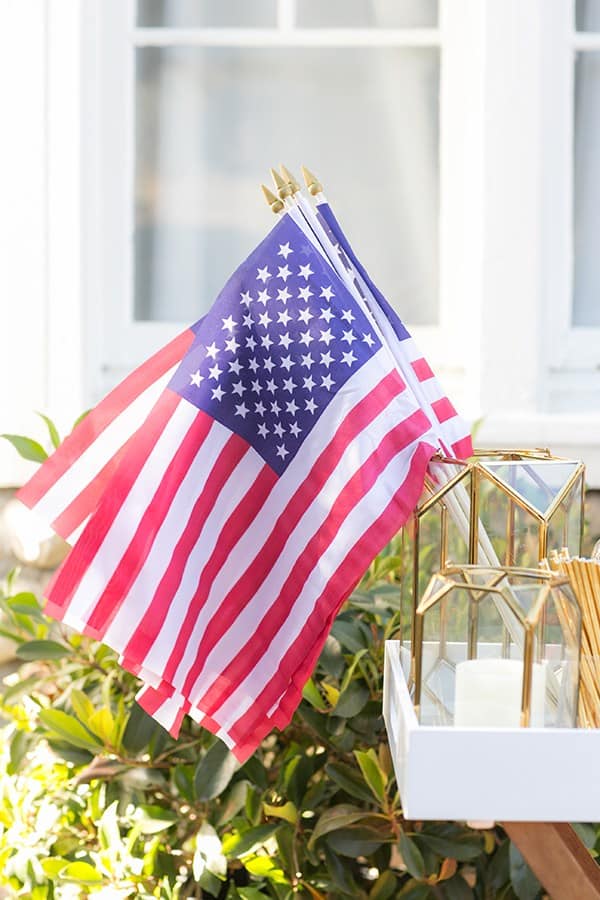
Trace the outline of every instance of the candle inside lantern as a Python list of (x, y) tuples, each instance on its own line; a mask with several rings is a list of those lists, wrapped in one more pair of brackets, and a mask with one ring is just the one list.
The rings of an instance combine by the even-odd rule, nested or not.
[[(456, 665), (456, 678), (454, 722), (455, 726), (500, 727), (520, 727), (523, 674), (523, 664), (522, 660), (498, 659), (474, 659), (461, 662)], [(546, 672), (545, 663), (535, 663), (533, 667), (529, 726), (534, 727), (543, 727), (546, 684)]]

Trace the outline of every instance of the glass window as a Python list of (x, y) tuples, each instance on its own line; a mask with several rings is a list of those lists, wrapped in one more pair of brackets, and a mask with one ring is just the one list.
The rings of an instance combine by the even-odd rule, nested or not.
[(267, 166), (283, 162), (297, 173), (303, 162), (323, 179), (328, 196), (370, 273), (409, 324), (435, 324), (438, 310), (438, 127), (439, 55), (436, 49), (378, 48), (145, 48), (137, 49), (135, 280), (135, 311), (136, 319), (191, 322), (206, 310), (234, 268), (247, 256), (274, 220), (259, 191), (260, 181), (267, 181)]
[(576, 31), (600, 31), (600, 0), (576, 0), (575, 10), (576, 26)]
[(577, 326), (600, 326), (600, 256), (598, 252), (598, 236), (600, 232), (600, 169), (598, 163), (600, 159), (600, 52), (586, 51), (577, 55), (575, 70), (574, 173), (573, 196), (574, 247), (573, 324)]
[(277, 0), (137, 0), (137, 24), (142, 27), (270, 27), (275, 26), (276, 16)]
[(429, 27), (437, 25), (438, 11), (438, 0), (297, 0), (297, 24), (302, 27), (376, 27), (393, 28), (416, 27)]

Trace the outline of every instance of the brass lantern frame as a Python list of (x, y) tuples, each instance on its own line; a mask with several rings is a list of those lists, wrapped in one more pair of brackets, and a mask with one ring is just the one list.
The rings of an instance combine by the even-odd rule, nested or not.
[[(412, 532), (411, 614), (410, 632), (412, 644), (414, 648), (416, 612), (419, 600), (419, 567), (421, 526), (421, 518), (435, 505), (440, 505), (440, 553), (439, 570), (444, 569), (455, 561), (448, 561), (448, 518), (450, 511), (443, 499), (460, 483), (470, 477), (470, 484), (466, 487), (469, 503), (468, 518), (467, 565), (483, 565), (479, 559), (480, 527), (480, 492), (482, 479), (494, 485), (510, 500), (505, 529), (507, 553), (503, 561), (499, 560), (500, 566), (515, 568), (514, 552), (515, 522), (516, 507), (529, 515), (538, 524), (538, 557), (541, 561), (548, 555), (549, 549), (562, 549), (558, 547), (548, 548), (548, 531), (553, 517), (561, 506), (565, 509), (567, 497), (581, 479), (581, 495), (579, 517), (578, 553), (581, 554), (581, 547), (584, 518), (585, 488), (585, 467), (583, 463), (555, 456), (546, 448), (531, 449), (476, 449), (470, 461), (461, 461), (439, 456), (434, 459), (441, 464), (449, 464), (460, 469), (440, 488), (430, 476), (426, 480), (426, 490), (430, 493), (418, 506), (412, 520)], [(574, 470), (543, 514), (531, 503), (509, 485), (499, 479), (483, 465), (483, 461), (491, 458), (500, 462), (547, 461), (574, 464)], [(540, 488), (547, 489), (547, 485), (537, 479)], [(536, 480), (535, 472), (530, 472), (531, 477)]]
[[(414, 678), (413, 702), (418, 716), (421, 702), (423, 666), (424, 619), (426, 613), (440, 602), (453, 590), (459, 589), (469, 592), (467, 659), (477, 659), (477, 639), (480, 601), (490, 595), (495, 595), (506, 604), (523, 629), (523, 676), (520, 723), (522, 727), (527, 727), (530, 722), (533, 663), (540, 659), (539, 648), (536, 661), (535, 637), (537, 629), (541, 630), (541, 642), (545, 643), (545, 626), (548, 601), (553, 589), (566, 587), (573, 596), (570, 602), (579, 615), (574, 627), (563, 609), (556, 605), (564, 633), (571, 632), (572, 644), (578, 648), (578, 667), (581, 642), (581, 616), (578, 603), (568, 577), (548, 570), (506, 566), (492, 567), (466, 564), (446, 567), (433, 577), (446, 579), (447, 583), (431, 594), (428, 589), (415, 611), (414, 624), (414, 642), (412, 646), (412, 659)], [(510, 589), (497, 587), (501, 582), (512, 577), (540, 583), (534, 606), (526, 613), (511, 594)], [(440, 648), (437, 658), (443, 658), (446, 643), (443, 605), (440, 609)], [(488, 571), (491, 579), (485, 584), (477, 584), (468, 576)], [(507, 632), (503, 629), (502, 658), (509, 658), (510, 642)], [(464, 584), (452, 579), (451, 575), (462, 575)], [(578, 699), (577, 695), (573, 703), (576, 710)]]

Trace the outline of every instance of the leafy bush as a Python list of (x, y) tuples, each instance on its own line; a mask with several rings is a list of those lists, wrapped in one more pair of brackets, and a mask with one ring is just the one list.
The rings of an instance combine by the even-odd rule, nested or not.
[(292, 724), (283, 734), (273, 733), (241, 768), (222, 743), (187, 719), (176, 742), (135, 703), (136, 679), (119, 668), (115, 654), (105, 646), (71, 632), (45, 617), (34, 594), (16, 592), (12, 578), (0, 598), (5, 623), (0, 631), (17, 642), (21, 667), (6, 679), (0, 706), (5, 720), (0, 765), (0, 883), (12, 887), (15, 896), (38, 898), (95, 896), (102, 898), (152, 897), (287, 898), (404, 898), (535, 897), (540, 888), (498, 831), (474, 832), (456, 823), (421, 823), (403, 821), (381, 714), (383, 642), (397, 631), (396, 589), (388, 555), (379, 556), (339, 616)]
[[(272, 733), (248, 762), (240, 767), (222, 743), (187, 718), (176, 742), (134, 702), (138, 681), (119, 667), (115, 654), (107, 647), (75, 633), (45, 617), (38, 597), (17, 590), (14, 575), (0, 594), (1, 633), (15, 641), (21, 668), (5, 679), (0, 698), (0, 712), (4, 719), (0, 755), (0, 882), (18, 896), (33, 898), (159, 898), (212, 897), (221, 900), (273, 898), (349, 898), (353, 900), (493, 898), (531, 900), (540, 896), (540, 885), (499, 828), (477, 833), (458, 823), (407, 822), (403, 819), (381, 713), (384, 642), (399, 632), (399, 546), (392, 545), (374, 561), (359, 587), (339, 615), (291, 725), (283, 733)], [(597, 840), (594, 828), (581, 830), (590, 847)]]

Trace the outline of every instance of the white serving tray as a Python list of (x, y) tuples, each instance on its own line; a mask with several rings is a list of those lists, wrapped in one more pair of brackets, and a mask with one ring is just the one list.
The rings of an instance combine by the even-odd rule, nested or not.
[(419, 725), (408, 690), (405, 671), (409, 662), (409, 652), (396, 641), (386, 641), (383, 710), (404, 815), (408, 820), (535, 821), (558, 822), (600, 821), (600, 729), (535, 728), (493, 729)]

